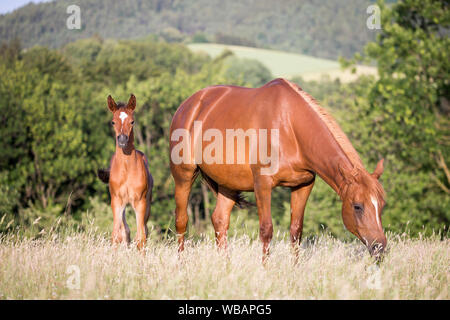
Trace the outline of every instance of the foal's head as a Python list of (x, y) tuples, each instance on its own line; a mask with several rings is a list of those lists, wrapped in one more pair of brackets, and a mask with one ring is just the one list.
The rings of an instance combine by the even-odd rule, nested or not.
[(384, 234), (381, 222), (381, 215), (385, 204), (383, 188), (378, 180), (383, 172), (383, 160), (380, 160), (376, 168), (372, 174), (368, 173), (365, 169), (356, 167), (352, 169), (340, 167), (340, 171), (343, 177), (345, 182), (341, 189), (341, 196), (343, 201), (342, 214), (344, 223), (347, 229), (360, 239), (368, 248), (371, 255), (378, 256), (383, 252), (386, 247), (386, 238)]
[(107, 100), (109, 109), (113, 114), (113, 118), (111, 123), (114, 128), (118, 146), (123, 149), (127, 146), (131, 136), (134, 123), (134, 110), (136, 106), (136, 98), (132, 93), (127, 104), (121, 103), (116, 104), (113, 98), (109, 95)]

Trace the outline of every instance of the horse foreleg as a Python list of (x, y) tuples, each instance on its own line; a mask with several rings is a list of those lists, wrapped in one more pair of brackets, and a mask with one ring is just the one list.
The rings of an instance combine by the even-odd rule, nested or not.
[(296, 254), (296, 257), (298, 257), (298, 247), (300, 243), (302, 235), (304, 212), (308, 198), (314, 185), (314, 179), (307, 184), (301, 185), (292, 189), (291, 194), (291, 215), (290, 234), (291, 242)]
[(219, 249), (226, 249), (227, 245), (227, 232), (229, 227), (231, 211), (235, 203), (235, 201), (223, 195), (220, 191), (220, 186), (219, 191), (217, 197), (217, 203), (214, 211), (211, 217), (212, 222), (215, 230), (216, 238), (216, 243)]
[(119, 197), (114, 197), (114, 195), (111, 199), (111, 204), (113, 215), (113, 224), (112, 239), (112, 243), (115, 244), (125, 242), (129, 243), (130, 239), (130, 231), (125, 219), (125, 205)]
[(178, 251), (180, 252), (184, 250), (184, 239), (188, 221), (188, 216), (187, 209), (189, 196), (191, 188), (191, 180), (187, 181), (177, 182), (175, 179), (175, 203), (176, 201), (175, 218), (176, 230), (178, 241)]
[(264, 264), (269, 253), (269, 245), (271, 241), (273, 234), (273, 227), (271, 215), (271, 202), (272, 180), (269, 176), (256, 176), (255, 179), (254, 189), (259, 218), (260, 228), (260, 238), (262, 242), (263, 246), (263, 255), (262, 260)]
[(122, 223), (120, 229), (121, 236), (122, 238), (122, 242), (124, 242), (125, 241), (128, 245), (130, 242), (130, 230), (128, 225), (126, 221), (126, 209), (124, 208), (122, 212)]
[(134, 202), (133, 207), (135, 211), (136, 217), (136, 223), (137, 229), (135, 239), (136, 244), (137, 242), (137, 249), (142, 250), (146, 243), (148, 232), (147, 225), (148, 215), (149, 217), (148, 210), (149, 205), (146, 196), (144, 198), (138, 201)]

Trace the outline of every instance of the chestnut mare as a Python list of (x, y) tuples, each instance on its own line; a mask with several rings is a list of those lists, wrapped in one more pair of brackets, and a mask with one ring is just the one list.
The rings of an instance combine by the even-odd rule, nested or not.
[[(230, 219), (230, 213), (234, 205), (242, 203), (240, 191), (254, 191), (260, 224), (260, 238), (263, 244), (263, 262), (269, 251), (269, 244), (272, 238), (273, 228), (271, 214), (271, 190), (278, 185), (291, 188), (291, 214), (290, 235), (293, 246), (297, 249), (301, 239), (305, 206), (314, 184), (316, 173), (340, 196), (342, 203), (342, 217), (346, 228), (364, 243), (372, 255), (379, 256), (386, 246), (386, 240), (381, 223), (381, 213), (385, 204), (383, 188), (378, 180), (383, 171), (383, 159), (377, 165), (375, 171), (371, 174), (366, 171), (357, 153), (346, 136), (331, 116), (317, 104), (315, 100), (295, 84), (283, 79), (275, 79), (259, 88), (248, 88), (233, 86), (211, 86), (198, 91), (182, 103), (173, 117), (171, 128), (171, 171), (175, 181), (176, 227), (180, 252), (184, 249), (184, 236), (188, 220), (187, 207), (192, 184), (199, 172), (217, 195), (217, 204), (211, 218), (216, 232), (216, 242), (219, 247), (226, 248), (226, 237)], [(227, 129), (241, 129), (245, 131), (252, 129), (279, 129), (279, 157), (278, 170), (272, 174), (261, 174), (261, 169), (268, 166), (258, 159), (256, 163), (249, 163), (249, 155), (245, 155), (245, 163), (231, 164), (225, 162), (215, 163), (195, 160), (194, 147), (187, 157), (188, 161), (179, 162), (172, 159), (175, 148), (181, 138), (173, 134), (175, 130), (181, 129), (189, 132), (192, 145), (194, 145), (194, 121), (201, 121), (203, 131), (211, 129), (225, 136)], [(250, 150), (249, 143), (245, 140), (245, 149)], [(209, 143), (202, 142), (203, 152)], [(236, 147), (232, 155), (236, 156)]]
[(147, 224), (150, 214), (150, 210), (153, 184), (153, 179), (148, 168), (148, 161), (146, 157), (142, 152), (135, 149), (133, 129), (134, 121), (134, 110), (136, 106), (136, 98), (132, 94), (127, 105), (120, 103), (116, 104), (110, 95), (107, 100), (109, 109), (113, 114), (113, 118), (111, 123), (114, 127), (116, 140), (116, 150), (111, 159), (109, 169), (105, 170), (98, 170), (98, 176), (105, 183), (109, 183), (109, 187), (111, 198), (111, 205), (113, 213), (113, 224), (112, 243), (130, 242), (130, 231), (125, 216), (125, 208), (127, 204), (131, 204), (136, 214), (137, 231), (135, 239), (138, 249), (142, 249), (144, 247), (148, 233)]

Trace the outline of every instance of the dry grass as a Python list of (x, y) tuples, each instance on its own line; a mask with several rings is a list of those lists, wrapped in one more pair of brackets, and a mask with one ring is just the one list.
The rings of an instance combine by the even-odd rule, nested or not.
[[(449, 238), (442, 241), (437, 238), (411, 239), (407, 236), (389, 235), (389, 252), (378, 268), (362, 246), (358, 242), (345, 243), (327, 236), (319, 237), (316, 242), (302, 245), (298, 264), (293, 264), (293, 256), (288, 241), (281, 237), (273, 241), (270, 259), (264, 268), (261, 264), (261, 246), (259, 241), (251, 241), (247, 236), (230, 239), (228, 255), (218, 252), (212, 240), (188, 241), (186, 252), (178, 259), (175, 242), (171, 241), (161, 241), (149, 243), (144, 257), (133, 247), (113, 248), (105, 236), (100, 236), (92, 232), (74, 232), (67, 234), (51, 233), (38, 240), (27, 239), (13, 235), (3, 235), (0, 239), (0, 299), (449, 299)], [(75, 273), (70, 268), (74, 264), (80, 271), (80, 289), (71, 289), (67, 287)]]

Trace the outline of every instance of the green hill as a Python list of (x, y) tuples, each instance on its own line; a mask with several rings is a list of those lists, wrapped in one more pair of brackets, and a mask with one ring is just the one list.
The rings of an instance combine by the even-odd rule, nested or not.
[[(103, 38), (136, 38), (157, 34), (169, 42), (181, 42), (202, 41), (270, 48), (321, 57), (335, 59), (340, 56), (351, 57), (355, 52), (359, 52), (366, 43), (374, 39), (375, 33), (366, 27), (367, 7), (373, 1), (365, 0), (301, 0), (257, 0), (228, 1), (218, 0), (193, 0), (189, 1), (169, 0), (56, 0), (51, 2), (36, 4), (31, 3), (9, 14), (0, 15), (0, 42), (18, 37), (26, 48), (37, 44), (52, 47), (59, 47), (78, 39), (90, 37), (97, 34)], [(66, 28), (67, 7), (73, 3), (81, 8), (81, 30), (70, 30)]]
[[(314, 80), (318, 79), (323, 75), (327, 75), (333, 78), (339, 78), (345, 82), (352, 80), (356, 77), (350, 74), (350, 71), (345, 71), (341, 70), (340, 65), (337, 61), (325, 59), (299, 54), (280, 51), (239, 46), (228, 45), (208, 43), (194, 44), (187, 45), (191, 50), (197, 52), (204, 52), (213, 57), (216, 57), (226, 50), (231, 50), (238, 58), (254, 59), (260, 62), (268, 68), (275, 77), (280, 77), (291, 78), (297, 76), (301, 76), (306, 80)], [(357, 74), (376, 74), (376, 68), (365, 66), (358, 66), (357, 70)]]

